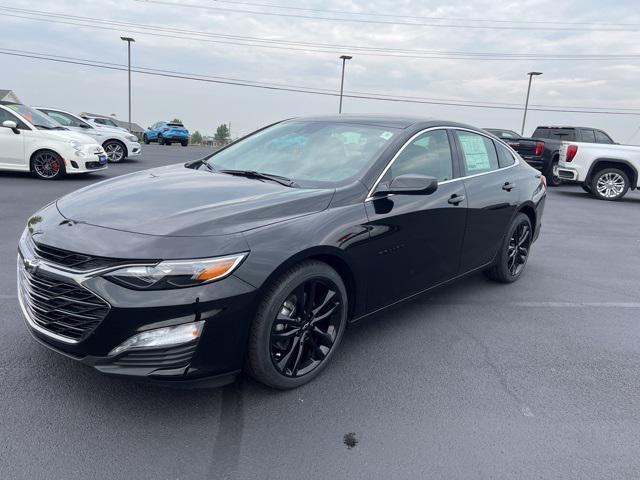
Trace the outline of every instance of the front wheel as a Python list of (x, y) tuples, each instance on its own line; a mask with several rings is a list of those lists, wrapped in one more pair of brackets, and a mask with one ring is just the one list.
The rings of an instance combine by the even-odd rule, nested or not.
[(120, 141), (111, 140), (104, 143), (103, 147), (107, 155), (108, 161), (112, 163), (117, 163), (124, 159), (126, 155), (126, 151), (125, 147)]
[(533, 238), (533, 231), (530, 219), (526, 214), (519, 213), (515, 218), (510, 226), (504, 241), (498, 253), (496, 263), (493, 267), (485, 271), (485, 275), (492, 280), (503, 283), (510, 283), (516, 281), (522, 274), (526, 266)]
[(158, 144), (160, 145), (164, 145), (165, 143), (165, 141), (163, 137), (161, 136), (163, 135), (158, 135)]
[(344, 284), (339, 274), (327, 264), (317, 261), (305, 261), (285, 273), (266, 291), (260, 304), (250, 333), (246, 366), (247, 373), (263, 384), (277, 389), (291, 389), (309, 382), (324, 369), (340, 343), (347, 323), (348, 299)]
[(148, 145), (149, 143), (150, 145), (150, 140), (148, 138), (146, 134), (143, 135), (143, 140), (144, 144)]
[(186, 139), (185, 141), (181, 141), (181, 145), (184, 147), (187, 147), (188, 146), (188, 142)]
[(31, 160), (31, 170), (38, 178), (48, 180), (60, 179), (65, 175), (66, 171), (63, 159), (56, 153), (51, 151), (42, 151), (36, 153)]
[(591, 194), (596, 198), (603, 200), (615, 201), (619, 200), (625, 195), (629, 188), (629, 180), (627, 174), (622, 170), (615, 168), (607, 168), (596, 173), (591, 182)]

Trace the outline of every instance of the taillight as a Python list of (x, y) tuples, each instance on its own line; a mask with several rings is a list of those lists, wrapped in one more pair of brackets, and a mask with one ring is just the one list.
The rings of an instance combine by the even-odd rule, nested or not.
[(537, 142), (535, 148), (534, 156), (540, 156), (543, 154), (544, 148), (544, 142)]
[(570, 145), (567, 147), (566, 156), (566, 162), (570, 162), (574, 159), (576, 155), (578, 150), (578, 146), (576, 145)]

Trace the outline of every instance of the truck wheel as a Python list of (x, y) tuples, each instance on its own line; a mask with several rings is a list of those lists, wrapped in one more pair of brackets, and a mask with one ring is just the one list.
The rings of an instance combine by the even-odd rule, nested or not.
[(547, 185), (555, 187), (560, 185), (562, 182), (558, 174), (558, 157), (554, 157), (551, 165), (544, 174), (547, 180)]
[(619, 200), (625, 195), (629, 188), (629, 180), (627, 174), (622, 170), (615, 168), (606, 168), (596, 173), (591, 180), (591, 194), (596, 198), (603, 200), (615, 201)]

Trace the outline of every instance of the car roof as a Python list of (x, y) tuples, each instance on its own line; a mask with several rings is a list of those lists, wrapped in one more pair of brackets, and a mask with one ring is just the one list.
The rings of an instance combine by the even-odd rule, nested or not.
[(553, 129), (584, 129), (597, 130), (601, 130), (600, 128), (596, 127), (592, 127), (572, 126), (537, 126), (536, 129), (540, 128)]
[(417, 127), (426, 128), (440, 126), (447, 126), (468, 128), (474, 130), (480, 130), (479, 128), (460, 123), (436, 119), (430, 117), (410, 116), (376, 115), (341, 114), (339, 115), (332, 115), (301, 117), (292, 118), (285, 121), (312, 121), (342, 123), (347, 123), (403, 129), (411, 127)]

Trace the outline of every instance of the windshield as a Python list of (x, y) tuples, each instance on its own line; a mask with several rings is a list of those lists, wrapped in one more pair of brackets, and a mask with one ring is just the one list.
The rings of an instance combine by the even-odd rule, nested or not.
[(16, 112), (36, 127), (36, 128), (48, 130), (55, 129), (63, 129), (60, 125), (47, 117), (47, 116), (25, 105), (17, 104), (6, 105), (8, 108)]
[(316, 121), (289, 121), (266, 128), (210, 157), (207, 162), (219, 170), (227, 169), (248, 170), (278, 175), (301, 181), (339, 182), (354, 176), (372, 163), (397, 133), (396, 129), (376, 126)]

